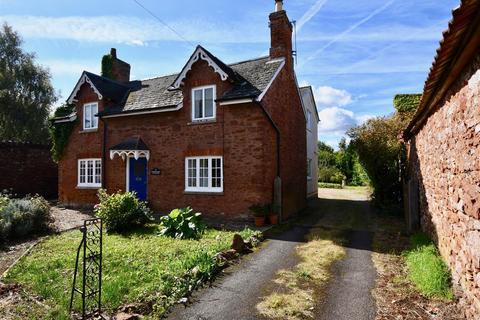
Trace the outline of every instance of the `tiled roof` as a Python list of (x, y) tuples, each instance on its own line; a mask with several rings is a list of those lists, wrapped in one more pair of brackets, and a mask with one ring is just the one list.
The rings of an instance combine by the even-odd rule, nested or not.
[(149, 150), (149, 149), (144, 142), (140, 137), (133, 137), (127, 139), (120, 143), (110, 148), (110, 150), (131, 150), (129, 151)]
[(453, 10), (452, 14), (453, 18), (449, 23), (447, 30), (443, 32), (443, 38), (440, 42), (440, 46), (438, 49), (425, 84), (423, 94), (415, 116), (408, 126), (404, 133), (404, 137), (408, 139), (421, 125), (428, 115), (430, 109), (436, 107), (431, 102), (440, 98), (438, 90), (445, 86), (447, 79), (451, 74), (454, 65), (460, 62), (464, 63), (469, 62), (459, 60), (460, 55), (464, 52), (463, 48), (470, 43), (479, 42), (480, 34), (478, 34), (478, 21), (480, 21), (480, 0), (462, 0), (460, 6)]
[[(102, 116), (121, 113), (128, 113), (156, 109), (167, 109), (178, 106), (183, 100), (183, 96), (181, 90), (169, 90), (169, 88), (178, 76), (178, 74), (171, 75), (138, 81), (136, 85), (131, 88), (126, 99), (125, 103), (100, 114)], [(236, 63), (223, 67), (230, 69), (234, 74), (235, 82), (233, 88), (222, 96), (217, 98), (218, 101), (257, 97), (265, 90), (283, 63), (283, 60), (270, 60), (268, 56), (260, 58)], [(222, 62), (215, 57), (216, 61)]]
[(84, 74), (88, 76), (92, 83), (100, 92), (103, 96), (108, 98), (114, 102), (119, 104), (123, 102), (131, 86), (135, 84), (135, 82), (131, 82), (131, 85), (127, 85), (122, 84), (105, 77), (94, 74), (90, 72), (84, 71)]

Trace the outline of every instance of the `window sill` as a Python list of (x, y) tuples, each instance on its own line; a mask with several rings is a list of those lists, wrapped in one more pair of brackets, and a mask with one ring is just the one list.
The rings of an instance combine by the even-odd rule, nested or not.
[(98, 128), (93, 128), (95, 129), (85, 129), (78, 132), (80, 133), (90, 133), (97, 132), (98, 130)]
[(76, 189), (81, 189), (79, 190), (86, 189), (90, 189), (92, 190), (99, 189), (102, 187), (100, 186), (78, 186), (77, 184)]
[(215, 120), (217, 119), (209, 119), (205, 120), (192, 120), (191, 122), (187, 123), (188, 126), (193, 125), (210, 124), (218, 122)]
[(224, 195), (223, 191), (219, 192), (209, 191), (184, 191), (184, 194), (187, 195), (201, 195), (216, 196), (220, 196)]

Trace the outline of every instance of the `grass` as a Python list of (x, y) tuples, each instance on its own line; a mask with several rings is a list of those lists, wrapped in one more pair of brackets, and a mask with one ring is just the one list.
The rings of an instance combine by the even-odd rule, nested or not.
[(263, 297), (256, 307), (259, 313), (268, 318), (296, 320), (297, 319), (314, 319), (315, 297), (320, 294), (330, 277), (330, 267), (334, 261), (341, 259), (345, 256), (345, 249), (340, 245), (343, 241), (340, 232), (336, 231), (329, 231), (317, 228), (307, 236), (307, 242), (298, 246), (296, 252), (300, 259), (299, 263), (294, 267), (288, 270), (280, 270), (277, 274), (274, 280), (275, 288), (271, 293)]
[[(103, 308), (110, 313), (125, 303), (150, 302), (154, 303), (154, 314), (159, 315), (200, 282), (211, 279), (219, 267), (214, 257), (215, 253), (229, 248), (234, 233), (209, 229), (200, 240), (179, 240), (157, 235), (157, 225), (150, 225), (126, 236), (105, 234), (103, 241), (103, 269), (102, 298)], [(70, 319), (68, 308), (77, 248), (81, 239), (81, 234), (78, 230), (51, 237), (42, 243), (29, 255), (23, 258), (9, 273), (4, 280), (8, 282), (17, 282), (24, 286), (26, 290), (44, 299), (48, 308), (44, 308), (40, 315), (38, 308), (23, 311), (23, 317), (31, 319)], [(253, 231), (245, 230), (239, 233), (245, 238), (251, 237)], [(75, 309), (80, 310), (80, 299), (76, 299)]]
[(451, 286), (451, 276), (448, 268), (442, 259), (437, 249), (430, 239), (424, 234), (416, 234), (411, 237), (411, 249), (405, 252), (405, 259), (408, 270), (409, 277), (421, 294), (431, 299), (431, 297), (449, 300), (453, 300), (453, 292)]

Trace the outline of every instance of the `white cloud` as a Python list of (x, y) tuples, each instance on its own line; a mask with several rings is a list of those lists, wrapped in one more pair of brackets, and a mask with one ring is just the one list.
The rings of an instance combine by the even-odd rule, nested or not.
[(313, 90), (316, 102), (318, 108), (329, 107), (338, 107), (347, 105), (352, 102), (352, 98), (351, 94), (346, 91), (327, 86), (321, 86), (316, 88), (314, 86)]
[(96, 73), (100, 73), (100, 61), (82, 60), (40, 60), (39, 63), (43, 66), (49, 69), (53, 75), (57, 76), (62, 75), (69, 75), (67, 76), (75, 75), (80, 76), (84, 70)]
[[(52, 39), (69, 39), (79, 41), (123, 43), (133, 45), (145, 45), (149, 41), (157, 41), (161, 40), (180, 41), (179, 37), (166, 27), (151, 19), (123, 16), (73, 16), (61, 17), (8, 15), (0, 17), (0, 22), (5, 21), (12, 25), (23, 37), (29, 38)], [(267, 34), (259, 34), (254, 25), (237, 23), (237, 25), (231, 24), (227, 27), (218, 21), (203, 21), (190, 19), (167, 22), (171, 27), (176, 30), (186, 39), (193, 42), (220, 42), (228, 43), (249, 42), (268, 42)]]

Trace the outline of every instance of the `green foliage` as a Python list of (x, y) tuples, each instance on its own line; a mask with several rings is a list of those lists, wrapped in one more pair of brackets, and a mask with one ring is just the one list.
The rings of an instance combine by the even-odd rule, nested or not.
[[(78, 122), (78, 118), (77, 120), (71, 122), (55, 123), (57, 124), (52, 123), (49, 128), (49, 132), (51, 144), (51, 151), (52, 157), (55, 161), (59, 161), (63, 154), (64, 149), (68, 143), (69, 138), (74, 128)], [(57, 117), (61, 117), (70, 115), (75, 112), (75, 106), (66, 104), (57, 108), (54, 114), (53, 118)]]
[(199, 239), (204, 232), (206, 227), (202, 220), (201, 213), (196, 213), (189, 207), (185, 208), (175, 209), (171, 211), (169, 215), (161, 217), (161, 225), (160, 234), (163, 235), (179, 239)]
[(9, 140), (21, 142), (48, 143), (48, 118), (51, 106), (56, 100), (55, 92), (50, 82), (50, 75), (48, 71), (35, 63), (35, 54), (22, 52), (22, 38), (5, 23), (0, 29), (0, 140)]
[(333, 183), (319, 182), (318, 185), (319, 188), (323, 188), (338, 189), (342, 189), (342, 185), (337, 183)]
[(95, 206), (95, 212), (98, 217), (102, 218), (105, 226), (108, 232), (125, 232), (139, 226), (144, 225), (148, 222), (152, 221), (151, 212), (146, 203), (138, 199), (135, 192), (118, 192), (108, 195), (105, 189), (100, 189), (98, 192), (100, 203)]
[(318, 177), (318, 181), (329, 183), (341, 183), (343, 179), (350, 185), (364, 185), (368, 184), (368, 179), (359, 161), (358, 155), (351, 144), (347, 144), (346, 140), (342, 139), (339, 144), (339, 150), (335, 152), (333, 148), (320, 141), (318, 143), (318, 162), (319, 168)]
[(394, 106), (398, 113), (410, 113), (415, 112), (417, 108), (419, 105), (422, 95), (423, 94), (397, 94), (394, 98)]
[(108, 54), (107, 54), (102, 57), (101, 68), (101, 75), (110, 79), (113, 79), (113, 63), (114, 59), (112, 55)]
[(50, 210), (48, 202), (40, 196), (26, 197), (21, 199), (11, 198), (11, 199), (4, 195), (0, 196), (0, 239), (5, 240), (15, 238), (22, 238), (35, 233), (43, 232), (47, 230), (51, 221)]
[[(167, 308), (205, 281), (211, 280), (222, 267), (222, 262), (215, 258), (216, 253), (230, 248), (234, 232), (219, 231), (208, 228), (200, 240), (183, 240), (167, 237), (159, 237), (157, 225), (149, 225), (126, 235), (106, 234), (103, 238), (103, 256), (102, 309), (110, 315), (120, 306), (129, 303), (145, 303), (154, 305), (154, 313), (151, 318), (160, 318)], [(42, 308), (27, 307), (21, 316), (13, 318), (30, 319), (44, 319), (67, 320), (71, 318), (68, 308), (70, 297), (66, 292), (71, 286), (71, 276), (76, 256), (76, 250), (81, 239), (81, 232), (73, 231), (50, 237), (33, 249), (33, 251), (12, 268), (2, 281), (10, 283), (21, 283), (29, 293), (42, 298)], [(239, 233), (245, 240), (254, 235), (253, 231), (247, 229)], [(81, 310), (80, 299), (75, 299), (74, 312)]]
[(442, 259), (436, 247), (425, 234), (418, 234), (411, 237), (412, 249), (406, 252), (405, 256), (409, 277), (419, 291), (426, 297), (433, 297), (451, 300), (453, 296), (451, 285), (451, 277), (448, 268)]
[(371, 184), (373, 188), (373, 199), (376, 204), (382, 206), (396, 206), (400, 205), (402, 197), (402, 188), (400, 178), (401, 160), (404, 153), (404, 147), (398, 138), (399, 133), (404, 129), (409, 120), (401, 115), (395, 115), (390, 117), (380, 117), (369, 120), (362, 125), (351, 129), (348, 134), (352, 139), (351, 143), (358, 154), (360, 162), (367, 173)]

